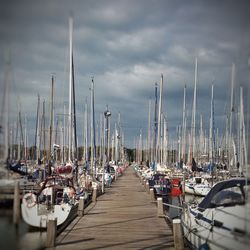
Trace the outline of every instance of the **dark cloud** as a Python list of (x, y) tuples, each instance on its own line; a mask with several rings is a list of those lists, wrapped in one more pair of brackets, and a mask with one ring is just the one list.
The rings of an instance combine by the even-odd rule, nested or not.
[(73, 35), (75, 70), (77, 106), (80, 121), (82, 118), (82, 107), (86, 97), (90, 98), (91, 77), (95, 76), (96, 94), (96, 104), (97, 120), (108, 104), (113, 113), (112, 118), (113, 123), (117, 118), (121, 111), (126, 137), (126, 142), (131, 145), (135, 136), (139, 134), (139, 129), (147, 127), (148, 100), (154, 98), (154, 82), (160, 82), (160, 74), (164, 73), (164, 110), (174, 137), (176, 126), (182, 122), (183, 86), (187, 84), (187, 105), (189, 117), (191, 113), (194, 81), (194, 59), (198, 56), (198, 64), (197, 114), (203, 116), (207, 127), (210, 111), (211, 83), (215, 84), (216, 123), (222, 131), (224, 119), (229, 110), (231, 74), (231, 66), (234, 61), (236, 65), (236, 102), (239, 98), (239, 86), (246, 88), (249, 84), (249, 68), (247, 64), (250, 53), (250, 4), (246, 1), (184, 1), (146, 0), (68, 1), (15, 1), (0, 1), (0, 26), (1, 38), (0, 42), (1, 54), (0, 66), (1, 88), (6, 71), (6, 63), (9, 57), (7, 51), (11, 51), (10, 55), (14, 80), (12, 84), (12, 96), (19, 96), (23, 111), (30, 115), (30, 120), (34, 121), (38, 93), (49, 103), (51, 75), (55, 75), (55, 100), (58, 113), (62, 112), (63, 103), (68, 104), (69, 41), (68, 32), (68, 18), (72, 13), (74, 20), (74, 30)]

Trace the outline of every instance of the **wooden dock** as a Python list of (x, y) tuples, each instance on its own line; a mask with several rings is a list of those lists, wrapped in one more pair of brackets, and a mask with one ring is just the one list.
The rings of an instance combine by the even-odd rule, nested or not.
[(106, 189), (105, 194), (98, 197), (97, 202), (91, 203), (85, 210), (83, 217), (78, 217), (56, 238), (56, 250), (68, 249), (72, 250), (83, 249), (160, 249), (174, 249), (173, 233), (171, 227), (166, 223), (165, 219), (157, 217), (157, 209), (156, 204), (151, 202), (149, 194), (145, 190), (144, 186), (140, 182), (133, 169), (130, 166), (125, 172), (123, 176), (113, 183), (111, 188)]

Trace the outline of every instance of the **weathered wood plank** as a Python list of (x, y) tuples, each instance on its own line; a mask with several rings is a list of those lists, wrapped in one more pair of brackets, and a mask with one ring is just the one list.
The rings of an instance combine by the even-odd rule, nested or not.
[(105, 194), (97, 198), (97, 202), (88, 208), (84, 216), (75, 220), (57, 239), (56, 249), (60, 250), (67, 249), (129, 249), (169, 249), (174, 247), (172, 230), (167, 224), (164, 218), (158, 218), (156, 204), (151, 202), (150, 195), (146, 193), (144, 188), (139, 181), (132, 169), (128, 168), (123, 176), (118, 179), (111, 187), (107, 189)]

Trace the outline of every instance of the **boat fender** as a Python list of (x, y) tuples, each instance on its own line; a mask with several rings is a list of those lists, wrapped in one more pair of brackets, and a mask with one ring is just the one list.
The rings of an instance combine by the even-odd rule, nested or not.
[(25, 206), (29, 208), (33, 207), (36, 203), (36, 198), (35, 194), (31, 193), (28, 193), (24, 195), (23, 198), (23, 202)]

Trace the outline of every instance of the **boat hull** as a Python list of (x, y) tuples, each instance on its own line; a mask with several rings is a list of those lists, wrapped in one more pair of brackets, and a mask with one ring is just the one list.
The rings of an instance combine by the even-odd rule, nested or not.
[(182, 223), (184, 234), (186, 238), (193, 248), (197, 249), (203, 244), (207, 243), (211, 249), (216, 250), (229, 249), (227, 250), (244, 249), (248, 249), (250, 244), (250, 240), (249, 236), (247, 232), (245, 232), (245, 227), (249, 228), (250, 224), (248, 219), (247, 221), (244, 216), (246, 211), (248, 211), (248, 217), (250, 207), (245, 210), (244, 206), (239, 206), (231, 208), (216, 209), (212, 209), (208, 212), (201, 213), (198, 209), (194, 209), (189, 206), (182, 215)]
[(67, 203), (65, 204), (58, 205), (54, 205), (48, 208), (48, 206), (43, 204), (35, 204), (35, 205), (31, 207), (27, 207), (27, 205), (23, 203), (21, 205), (22, 219), (29, 225), (33, 227), (43, 228), (47, 228), (47, 224), (49, 220), (52, 220), (57, 219), (57, 226), (59, 226), (63, 224), (67, 221), (73, 219), (75, 215), (76, 216), (78, 208), (78, 203), (77, 203), (73, 205)]

